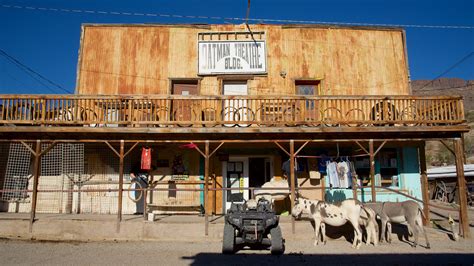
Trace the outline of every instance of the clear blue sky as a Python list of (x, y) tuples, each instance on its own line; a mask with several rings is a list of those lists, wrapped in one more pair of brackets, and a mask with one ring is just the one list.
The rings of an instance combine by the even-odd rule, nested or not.
[[(241, 23), (241, 21), (229, 21), (205, 19), (93, 14), (81, 12), (61, 12), (1, 7), (7, 5), (103, 11), (211, 16), (228, 17), (245, 17), (248, 0), (193, 0), (189, 1), (175, 0), (152, 1), (148, 0), (121, 1), (117, 0), (71, 0), (65, 1), (44, 0), (40, 1), (26, 0), (0, 0), (0, 49), (70, 92), (74, 91), (75, 86), (81, 23)], [(474, 26), (474, 0), (451, 0), (447, 1), (409, 0), (327, 0), (323, 1), (299, 0), (252, 0), (250, 18), (283, 19), (319, 21), (389, 24), (442, 25), (453, 25)], [(474, 29), (445, 29), (415, 28), (407, 27), (407, 43), (411, 75), (413, 79), (433, 79), (474, 50)], [(42, 85), (26, 74), (0, 54), (0, 93), (63, 93), (65, 92), (44, 81), (47, 86)], [(474, 55), (443, 76), (474, 80)]]

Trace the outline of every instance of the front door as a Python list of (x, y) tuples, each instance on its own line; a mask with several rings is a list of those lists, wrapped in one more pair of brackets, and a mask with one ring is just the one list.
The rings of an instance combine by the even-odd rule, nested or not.
[[(224, 101), (223, 112), (223, 117), (224, 121), (245, 121), (248, 119), (247, 100), (236, 98), (238, 99), (228, 99)], [(234, 82), (225, 82), (223, 88), (223, 95), (229, 95), (233, 96), (237, 95), (240, 96), (244, 96), (248, 95), (247, 83), (246, 81), (242, 82), (238, 82), (232, 81)], [(225, 126), (236, 126), (234, 125), (243, 126), (248, 126), (246, 124), (231, 123), (233, 124), (225, 124)]]
[(243, 189), (249, 187), (248, 166), (248, 158), (242, 157), (230, 157), (228, 162), (223, 162), (223, 174), (226, 188), (234, 188), (231, 190), (226, 190), (224, 199), (225, 201), (225, 210), (229, 209), (232, 202), (238, 203), (242, 203), (249, 199), (249, 193), (247, 189)]
[[(173, 121), (178, 121), (191, 122), (195, 120), (196, 116), (196, 110), (193, 110), (192, 101), (184, 99), (174, 100), (173, 99), (171, 116)], [(197, 83), (173, 83), (173, 89), (172, 91), (173, 95), (179, 95), (183, 96), (198, 95), (198, 87)], [(187, 125), (188, 123), (183, 123)], [(181, 123), (178, 125), (182, 125)], [(191, 125), (192, 123), (188, 124)]]

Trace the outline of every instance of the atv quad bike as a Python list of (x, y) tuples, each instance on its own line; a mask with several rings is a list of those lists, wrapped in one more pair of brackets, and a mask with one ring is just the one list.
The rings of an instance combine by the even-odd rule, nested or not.
[(251, 200), (243, 204), (233, 203), (232, 204), (225, 217), (222, 252), (225, 254), (234, 254), (238, 249), (246, 246), (252, 249), (260, 249), (270, 246), (271, 254), (276, 255), (283, 254), (284, 250), (284, 241), (281, 230), (279, 226), (279, 216), (272, 210), (270, 202), (262, 198), (258, 202)]

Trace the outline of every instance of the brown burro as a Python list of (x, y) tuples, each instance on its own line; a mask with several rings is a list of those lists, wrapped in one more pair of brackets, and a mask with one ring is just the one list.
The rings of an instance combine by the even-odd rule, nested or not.
[(388, 226), (387, 242), (391, 243), (391, 223), (400, 223), (398, 224), (406, 223), (409, 235), (413, 235), (415, 239), (412, 246), (415, 247), (418, 245), (418, 235), (420, 232), (424, 234), (426, 241), (426, 248), (429, 249), (430, 245), (428, 239), (427, 234), (423, 227), (422, 220), (423, 212), (419, 204), (411, 200), (400, 202), (383, 202), (365, 203), (364, 206), (372, 209), (381, 218), (381, 235), (380, 242), (384, 242), (386, 230)]

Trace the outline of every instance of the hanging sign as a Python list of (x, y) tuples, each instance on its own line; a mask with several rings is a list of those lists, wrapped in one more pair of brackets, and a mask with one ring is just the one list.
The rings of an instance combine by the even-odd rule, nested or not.
[(266, 45), (265, 41), (199, 41), (198, 46), (198, 71), (200, 75), (223, 74), (259, 74), (266, 73)]
[(142, 148), (141, 161), (141, 169), (144, 170), (150, 170), (151, 168), (151, 148), (144, 148), (146, 147)]

